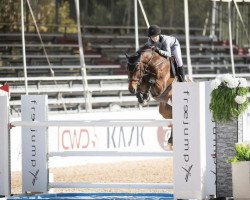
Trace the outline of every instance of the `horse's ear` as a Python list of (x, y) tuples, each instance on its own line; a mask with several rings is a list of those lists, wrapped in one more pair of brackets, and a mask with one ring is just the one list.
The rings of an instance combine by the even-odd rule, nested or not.
[(125, 52), (125, 55), (128, 60), (129, 58), (129, 54), (128, 56), (127, 52)]

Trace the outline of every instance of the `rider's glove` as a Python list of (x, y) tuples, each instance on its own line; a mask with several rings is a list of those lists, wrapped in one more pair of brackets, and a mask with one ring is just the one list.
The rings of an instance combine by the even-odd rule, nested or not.
[(156, 46), (152, 46), (152, 50), (153, 50), (158, 53), (160, 52), (160, 48)]

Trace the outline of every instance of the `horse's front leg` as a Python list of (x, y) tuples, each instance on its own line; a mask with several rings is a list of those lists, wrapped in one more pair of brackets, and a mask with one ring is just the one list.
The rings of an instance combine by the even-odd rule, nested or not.
[(142, 104), (144, 104), (150, 100), (149, 92), (143, 92), (145, 93), (141, 92), (137, 92), (136, 95), (137, 98), (139, 103)]
[(148, 102), (150, 99), (150, 91), (152, 87), (155, 83), (155, 78), (154, 77), (150, 77), (147, 83), (147, 84), (144, 94), (143, 92), (143, 96), (144, 102)]
[(150, 87), (147, 83), (146, 85), (144, 82), (142, 84), (138, 85), (136, 95), (137, 98), (139, 103), (142, 104), (144, 104), (150, 100)]
[(144, 103), (143, 94), (143, 93), (137, 91), (136, 96), (138, 100), (139, 103), (142, 104)]

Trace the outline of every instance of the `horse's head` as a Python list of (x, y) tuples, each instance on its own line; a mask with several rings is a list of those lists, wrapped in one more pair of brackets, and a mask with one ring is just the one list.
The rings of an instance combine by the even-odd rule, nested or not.
[(152, 56), (152, 50), (149, 51), (145, 54), (146, 51), (140, 51), (139, 49), (135, 55), (129, 56), (126, 53), (127, 63), (128, 79), (129, 83), (128, 90), (132, 93), (134, 94), (137, 90), (137, 86), (141, 83), (142, 79), (145, 74), (146, 68), (147, 68), (147, 64), (150, 60)]
[(136, 55), (128, 56), (126, 53), (127, 63), (128, 79), (129, 83), (128, 88), (129, 91), (134, 94), (136, 92), (137, 86), (141, 80), (141, 79), (143, 75), (143, 65), (140, 61), (140, 56), (142, 56), (138, 53), (134, 54)]

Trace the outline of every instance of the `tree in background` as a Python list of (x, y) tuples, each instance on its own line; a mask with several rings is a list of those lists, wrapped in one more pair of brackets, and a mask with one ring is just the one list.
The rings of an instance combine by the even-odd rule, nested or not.
[(0, 28), (3, 32), (7, 32), (18, 31), (20, 27), (20, 23), (19, 23), (21, 18), (20, 7), (21, 3), (20, 1), (12, 0), (1, 0), (0, 3)]
[[(30, 0), (30, 5), (32, 9), (36, 22), (39, 26), (39, 31), (44, 32), (54, 32), (55, 30), (61, 32), (65, 32), (65, 29), (69, 33), (76, 33), (77, 29), (75, 19), (72, 19), (70, 16), (69, 2), (65, 0), (60, 1), (58, 9), (58, 12), (56, 12), (56, 0), (53, 1), (49, 0)], [(0, 0), (0, 30), (3, 32), (20, 32), (21, 28), (21, 0)], [(31, 13), (27, 4), (25, 0), (24, 1), (25, 9), (25, 24), (27, 32), (34, 32), (35, 30), (34, 22)]]

